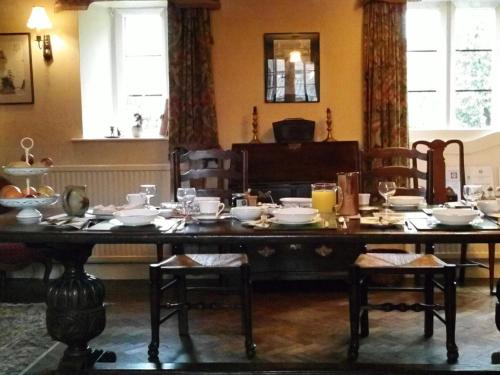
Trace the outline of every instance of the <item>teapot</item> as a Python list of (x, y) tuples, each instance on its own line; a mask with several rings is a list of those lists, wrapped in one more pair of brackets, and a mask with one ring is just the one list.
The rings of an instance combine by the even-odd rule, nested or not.
[(64, 211), (66, 212), (68, 216), (72, 216), (83, 217), (85, 214), (89, 206), (89, 200), (86, 193), (86, 186), (67, 185), (64, 190), (62, 199), (62, 203)]
[(337, 180), (338, 184), (342, 190), (343, 194), (343, 201), (341, 207), (340, 205), (339, 214), (349, 216), (357, 215), (359, 212), (359, 172), (342, 172), (337, 174)]

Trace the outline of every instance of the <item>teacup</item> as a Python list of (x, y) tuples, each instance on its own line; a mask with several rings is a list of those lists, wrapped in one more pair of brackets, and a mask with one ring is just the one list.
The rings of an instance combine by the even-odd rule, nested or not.
[(202, 215), (217, 216), (223, 211), (225, 207), (224, 203), (220, 202), (217, 200), (203, 200), (198, 202), (199, 210), (200, 214)]
[(140, 206), (145, 204), (146, 202), (146, 195), (143, 193), (131, 193), (126, 195), (126, 199), (128, 203), (129, 204), (135, 206)]
[(360, 193), (358, 194), (359, 200), (359, 206), (368, 206), (370, 202), (370, 193)]

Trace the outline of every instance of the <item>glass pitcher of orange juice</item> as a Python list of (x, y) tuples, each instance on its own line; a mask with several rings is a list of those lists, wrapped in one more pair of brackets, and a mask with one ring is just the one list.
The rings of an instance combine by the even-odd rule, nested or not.
[(311, 184), (312, 207), (318, 209), (319, 213), (336, 213), (342, 204), (343, 200), (343, 194), (341, 188), (334, 183), (321, 182), (323, 183), (315, 183)]

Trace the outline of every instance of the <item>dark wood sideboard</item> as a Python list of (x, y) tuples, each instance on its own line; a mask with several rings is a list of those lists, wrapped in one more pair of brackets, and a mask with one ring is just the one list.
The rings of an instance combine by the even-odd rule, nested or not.
[[(336, 181), (336, 173), (341, 172), (360, 171), (359, 146), (357, 141), (338, 141), (336, 142), (312, 142), (297, 144), (281, 144), (277, 143), (259, 144), (233, 144), (232, 150), (246, 150), (248, 154), (248, 181), (253, 193), (271, 191), (273, 199), (277, 202), (283, 197), (311, 197), (311, 183)], [(298, 243), (282, 244), (274, 244), (270, 243), (264, 246), (257, 246), (247, 249), (251, 262), (253, 275), (258, 279), (304, 279), (337, 278), (346, 276), (348, 268), (361, 250), (351, 246), (334, 245), (327, 242), (306, 245)]]

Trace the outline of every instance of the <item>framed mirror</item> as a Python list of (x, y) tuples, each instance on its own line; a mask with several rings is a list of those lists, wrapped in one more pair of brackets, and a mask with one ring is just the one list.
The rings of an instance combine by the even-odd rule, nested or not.
[(265, 103), (296, 103), (319, 102), (320, 98), (319, 33), (265, 33), (264, 37), (265, 91)]

